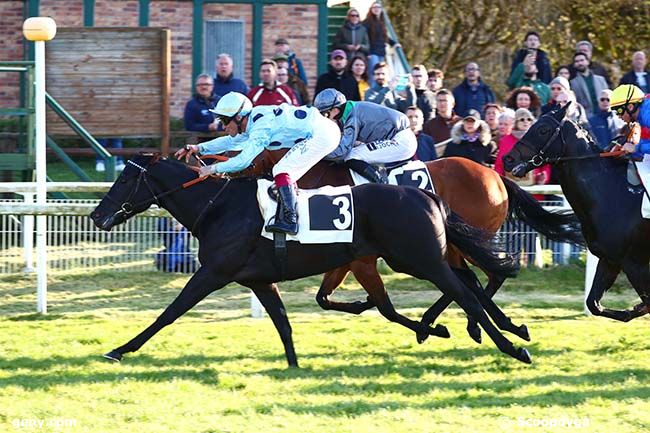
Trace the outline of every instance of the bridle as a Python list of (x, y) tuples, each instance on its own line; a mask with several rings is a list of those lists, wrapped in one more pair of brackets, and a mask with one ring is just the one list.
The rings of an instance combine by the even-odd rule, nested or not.
[[(546, 152), (559, 135), (561, 142), (561, 154), (563, 154), (566, 146), (566, 142), (561, 131), (566, 121), (566, 119), (559, 121), (552, 116), (547, 116), (557, 125), (551, 136), (541, 148), (525, 163), (530, 164), (534, 167), (539, 167), (546, 164), (553, 164), (565, 159), (575, 159), (575, 157), (550, 157), (545, 155)], [(519, 141), (526, 147), (530, 149), (535, 149), (535, 146), (523, 137)]]
[[(114, 213), (113, 217), (123, 214), (127, 217), (133, 213), (135, 209), (141, 206), (156, 203), (161, 209), (162, 207), (159, 201), (160, 198), (170, 195), (183, 189), (186, 189), (209, 178), (211, 176), (201, 177), (184, 183), (167, 191), (156, 194), (154, 190), (151, 186), (147, 175), (154, 177), (147, 169), (159, 161), (160, 157), (156, 156), (144, 167), (130, 160), (126, 163), (140, 170), (134, 187), (125, 201), (121, 203), (114, 199), (108, 193), (105, 197), (111, 202), (119, 207), (119, 210)], [(226, 180), (223, 185), (200, 212), (192, 227), (191, 232), (195, 235), (195, 230), (209, 208), (230, 183), (231, 177), (223, 176)], [(141, 183), (145, 183), (152, 197), (134, 204), (130, 203), (140, 187)]]

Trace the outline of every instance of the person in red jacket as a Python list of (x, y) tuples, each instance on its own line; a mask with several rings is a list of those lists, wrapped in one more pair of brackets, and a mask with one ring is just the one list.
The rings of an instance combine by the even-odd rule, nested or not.
[(276, 62), (270, 59), (263, 59), (260, 65), (260, 74), (261, 84), (251, 89), (247, 95), (254, 106), (265, 105), (278, 105), (285, 103), (296, 106), (300, 106), (292, 89), (286, 85), (277, 83), (277, 66)]

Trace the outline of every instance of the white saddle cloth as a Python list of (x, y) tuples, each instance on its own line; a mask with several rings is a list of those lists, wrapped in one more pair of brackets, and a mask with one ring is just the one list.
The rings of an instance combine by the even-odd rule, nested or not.
[[(415, 161), (410, 161), (406, 164), (390, 170), (388, 177), (389, 184), (394, 185), (412, 186), (427, 190), (435, 193), (435, 188), (426, 165), (421, 161), (417, 160)], [(352, 170), (349, 170), (355, 186), (363, 184), (369, 183), (369, 180)]]
[[(351, 243), (353, 239), (354, 217), (354, 205), (350, 186), (344, 186), (338, 187), (326, 186), (318, 189), (310, 190), (300, 189), (297, 194), (298, 200), (297, 210), (299, 231), (296, 236), (287, 235), (287, 241), (296, 241), (307, 244)], [(269, 197), (268, 190), (273, 182), (263, 179), (258, 179), (257, 197), (264, 224), (261, 235), (268, 239), (273, 239), (273, 233), (268, 232), (264, 229), (275, 217), (277, 203)]]

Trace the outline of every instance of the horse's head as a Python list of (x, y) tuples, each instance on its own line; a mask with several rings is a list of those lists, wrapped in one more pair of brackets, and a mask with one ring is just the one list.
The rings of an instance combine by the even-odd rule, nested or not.
[(95, 225), (102, 230), (110, 231), (113, 226), (123, 223), (131, 217), (149, 208), (157, 200), (151, 181), (148, 177), (148, 172), (160, 159), (160, 155), (140, 155), (128, 161), (124, 169), (104, 198), (90, 215)]
[(504, 169), (518, 177), (523, 177), (528, 172), (534, 168), (547, 163), (549, 159), (557, 158), (562, 156), (565, 150), (562, 143), (561, 127), (562, 129), (570, 102), (563, 107), (557, 110), (552, 111), (544, 115), (534, 124), (530, 128), (520, 140), (515, 145), (509, 153), (503, 157)]

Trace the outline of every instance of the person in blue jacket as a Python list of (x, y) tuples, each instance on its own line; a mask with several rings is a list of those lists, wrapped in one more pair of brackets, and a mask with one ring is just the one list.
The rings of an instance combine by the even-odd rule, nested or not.
[(214, 114), (210, 110), (216, 106), (216, 97), (212, 94), (214, 83), (213, 78), (207, 74), (201, 74), (197, 77), (195, 86), (196, 92), (190, 101), (187, 102), (184, 113), (184, 126), (187, 131), (206, 132), (217, 131), (218, 123)]
[(471, 109), (478, 111), (483, 117), (484, 113), (484, 107), (489, 103), (495, 102), (495, 96), (490, 87), (481, 80), (480, 73), (480, 69), (478, 64), (474, 62), (469, 62), (465, 68), (465, 78), (461, 84), (454, 88), (452, 92), (455, 99), (455, 112), (462, 117), (468, 116)]
[(250, 90), (248, 85), (242, 80), (234, 77), (233, 72), (233, 61), (230, 55), (225, 53), (217, 55), (216, 64), (216, 76), (214, 80), (213, 94), (217, 100), (229, 92), (236, 92), (246, 96)]

